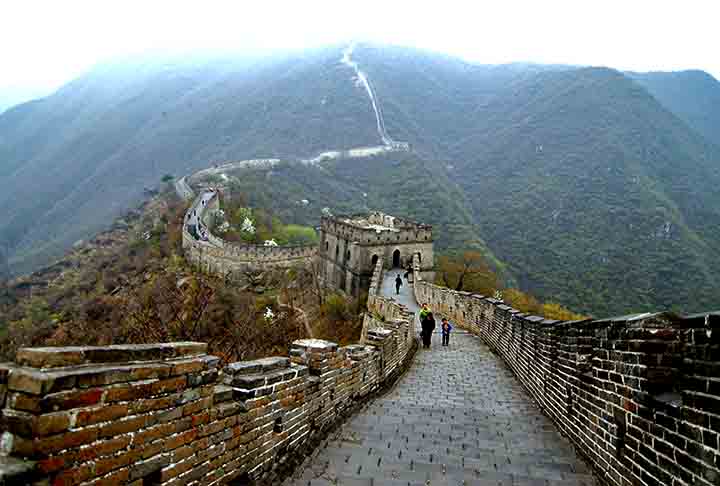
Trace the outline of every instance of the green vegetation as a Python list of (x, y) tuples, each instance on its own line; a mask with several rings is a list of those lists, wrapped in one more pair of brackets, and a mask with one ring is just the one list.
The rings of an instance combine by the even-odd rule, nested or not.
[[(391, 137), (411, 143), (412, 152), (361, 159), (334, 160), (317, 167), (289, 163), (269, 170), (246, 171), (238, 181), (240, 191), (248, 195), (247, 207), (265, 208), (285, 225), (315, 226), (325, 206), (337, 213), (376, 209), (434, 224), (438, 253), (474, 250), (482, 254), (505, 287), (525, 289), (544, 302), (562, 302), (581, 312), (601, 316), (671, 308), (691, 312), (715, 308), (720, 290), (720, 209), (716, 195), (720, 182), (719, 114), (720, 83), (704, 73), (624, 74), (610, 69), (519, 65), (497, 66), (472, 65), (453, 58), (409, 49), (360, 46), (353, 55), (373, 80)], [(9, 248), (9, 264), (15, 273), (37, 267), (98, 230), (167, 174), (186, 174), (216, 161), (277, 157), (292, 161), (323, 151), (379, 144), (368, 96), (352, 82), (352, 70), (339, 64), (339, 47), (265, 59), (194, 59), (97, 68), (46, 99), (23, 105), (0, 115), (0, 206), (0, 244)], [(309, 231), (287, 226), (275, 241), (302, 241)], [(265, 227), (272, 238), (275, 225), (271, 220)]]
[[(272, 355), (286, 355), (291, 341), (312, 335), (346, 344), (358, 340), (361, 327), (360, 313), (365, 300), (347, 300), (333, 294), (323, 304), (323, 294), (319, 292), (317, 268), (299, 268), (248, 276), (248, 281), (259, 279), (255, 287), (263, 287), (255, 292), (250, 284), (244, 285), (196, 272), (181, 255), (181, 226), (186, 206), (167, 193), (150, 201), (138, 212), (115, 224), (116, 229), (99, 234), (91, 241), (81, 245), (54, 265), (28, 277), (10, 281), (0, 289), (0, 360), (12, 360), (18, 348), (25, 346), (96, 345), (194, 340), (208, 343), (210, 351), (226, 360), (250, 359)], [(295, 239), (308, 238), (307, 229), (284, 224), (279, 228)]]
[[(314, 228), (297, 224), (284, 224), (280, 218), (261, 208), (252, 209), (231, 201), (224, 205), (225, 216), (216, 221), (216, 231), (221, 230), (219, 234), (228, 241), (241, 241), (252, 244), (263, 244), (267, 241), (273, 241), (279, 245), (308, 245), (317, 244), (318, 236)], [(223, 222), (228, 223), (223, 226)]]

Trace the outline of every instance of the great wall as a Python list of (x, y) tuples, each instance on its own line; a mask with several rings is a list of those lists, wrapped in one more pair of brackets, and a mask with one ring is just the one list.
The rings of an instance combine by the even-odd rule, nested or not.
[(288, 267), (305, 264), (317, 254), (316, 246), (270, 246), (230, 243), (213, 234), (208, 221), (209, 214), (219, 209), (219, 194), (214, 191), (205, 191), (196, 197), (186, 214), (182, 232), (183, 248), (186, 259), (195, 265), (199, 270), (219, 275), (236, 281), (249, 271), (278, 267)]
[[(0, 364), (0, 485), (145, 485), (224, 484), (483, 485), (538, 484), (546, 485), (679, 486), (720, 485), (720, 312), (684, 316), (667, 312), (568, 322), (527, 315), (493, 298), (433, 285), (432, 227), (381, 214), (323, 217), (318, 247), (266, 247), (230, 244), (210, 232), (207, 216), (218, 208), (218, 193), (203, 188), (197, 196), (185, 177), (175, 182), (178, 195), (193, 202), (185, 217), (183, 244), (186, 258), (201, 270), (226, 277), (254, 268), (285, 267), (319, 260), (325, 286), (353, 295), (369, 290), (360, 343), (347, 346), (310, 338), (293, 342), (288, 356), (219, 365), (219, 359), (207, 354), (207, 344), (191, 342), (112, 346), (20, 349), (14, 363)], [(424, 302), (456, 326), (449, 347), (417, 351), (417, 302)], [(392, 282), (410, 266), (412, 279), (396, 294)], [(271, 159), (230, 164), (242, 167), (275, 164)], [(222, 174), (228, 166), (220, 166), (207, 173)]]

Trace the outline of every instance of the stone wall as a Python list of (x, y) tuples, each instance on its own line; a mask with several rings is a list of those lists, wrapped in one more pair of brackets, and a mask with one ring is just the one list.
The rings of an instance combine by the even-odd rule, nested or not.
[(206, 354), (206, 344), (195, 342), (124, 346), (21, 349), (15, 363), (0, 365), (0, 401), (2, 438), (0, 442), (0, 484), (165, 485), (247, 483), (277, 484), (334, 426), (376, 392), (392, 383), (410, 363), (416, 346), (411, 319), (395, 319), (402, 309), (393, 309), (389, 316), (376, 315), (381, 321), (367, 332), (366, 343), (341, 347), (331, 342), (311, 339), (294, 342), (288, 356), (233, 363), (220, 369), (218, 358)]
[(359, 227), (347, 222), (342, 221), (344, 218), (349, 219), (353, 216), (334, 216), (321, 218), (321, 229), (326, 232), (340, 236), (344, 239), (354, 241), (361, 244), (381, 244), (396, 243), (408, 241), (421, 242), (433, 242), (432, 226), (398, 218), (394, 218), (398, 224), (402, 224), (397, 231), (385, 231), (378, 233), (373, 229)]
[(187, 182), (186, 177), (181, 177), (180, 179), (176, 180), (174, 184), (175, 190), (177, 194), (182, 200), (187, 201), (191, 201), (196, 197), (194, 192)]
[[(249, 245), (227, 242), (210, 231), (205, 232), (207, 240), (197, 239), (190, 233), (188, 225), (184, 223), (182, 232), (183, 248), (186, 259), (202, 271), (233, 279), (241, 278), (247, 271), (258, 271), (270, 268), (285, 268), (302, 265), (307, 265), (317, 254), (317, 247), (313, 245), (295, 245), (277, 246)], [(203, 193), (195, 199), (186, 215), (185, 222), (193, 219), (193, 211), (207, 229), (209, 211), (219, 208), (217, 194), (203, 204)]]
[(680, 316), (669, 313), (645, 314), (593, 321), (559, 322), (521, 313), (497, 300), (436, 286), (416, 277), (413, 288), (418, 302), (428, 302), (436, 313), (450, 318), (457, 326), (478, 335), (506, 363), (536, 402), (593, 465), (602, 479), (609, 485), (719, 485), (720, 478), (720, 313)]
[(373, 224), (384, 225), (386, 229), (374, 229), (370, 227), (363, 227), (356, 221), (343, 216), (322, 218), (318, 254), (321, 265), (321, 275), (325, 286), (338, 289), (354, 296), (359, 296), (362, 290), (368, 289), (373, 271), (377, 261), (384, 260), (388, 268), (395, 266), (394, 257), (395, 251), (399, 257), (399, 267), (406, 268), (411, 265), (413, 255), (420, 255), (423, 270), (430, 271), (434, 265), (434, 256), (431, 226), (378, 213), (370, 213), (364, 221), (366, 225)]

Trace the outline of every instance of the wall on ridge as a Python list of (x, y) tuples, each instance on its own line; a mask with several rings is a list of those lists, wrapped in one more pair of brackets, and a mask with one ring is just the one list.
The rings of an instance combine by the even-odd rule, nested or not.
[(375, 315), (379, 322), (366, 332), (365, 343), (341, 347), (331, 342), (313, 339), (294, 341), (288, 357), (277, 357), (229, 364), (221, 369), (218, 358), (206, 354), (206, 344), (196, 342), (96, 347), (28, 348), (19, 350), (15, 363), (0, 365), (0, 484), (143, 485), (225, 484), (232, 481), (276, 484), (304, 458), (335, 425), (378, 391), (390, 385), (409, 366), (416, 347), (411, 319), (392, 319), (403, 310), (395, 307), (390, 315)]
[(537, 403), (593, 465), (603, 480), (611, 485), (720, 485), (720, 313), (680, 316), (668, 313), (647, 314), (592, 321), (561, 322), (524, 314), (494, 299), (439, 287), (415, 277), (414, 288), (417, 301), (429, 303), (434, 312), (447, 316), (459, 327), (478, 335), (507, 364)]
[(182, 200), (187, 201), (192, 201), (195, 196), (194, 192), (187, 182), (186, 177), (183, 176), (179, 179), (175, 181), (174, 185), (176, 193)]
[(207, 230), (205, 233), (207, 240), (197, 239), (190, 233), (187, 223), (196, 218), (207, 228), (207, 220), (211, 211), (220, 208), (217, 193), (203, 204), (204, 193), (198, 196), (186, 214), (182, 235), (184, 252), (186, 259), (202, 271), (213, 274), (234, 279), (241, 279), (247, 271), (257, 271), (269, 268), (285, 268), (307, 264), (318, 254), (316, 245), (279, 246), (245, 245), (227, 242)]

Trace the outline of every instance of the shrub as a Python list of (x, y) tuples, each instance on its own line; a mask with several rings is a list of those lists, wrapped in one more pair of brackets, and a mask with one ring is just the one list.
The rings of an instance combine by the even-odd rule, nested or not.
[(325, 300), (322, 306), (322, 313), (330, 319), (334, 321), (342, 321), (349, 320), (351, 316), (348, 308), (348, 304), (345, 298), (339, 294), (335, 293), (328, 296)]

